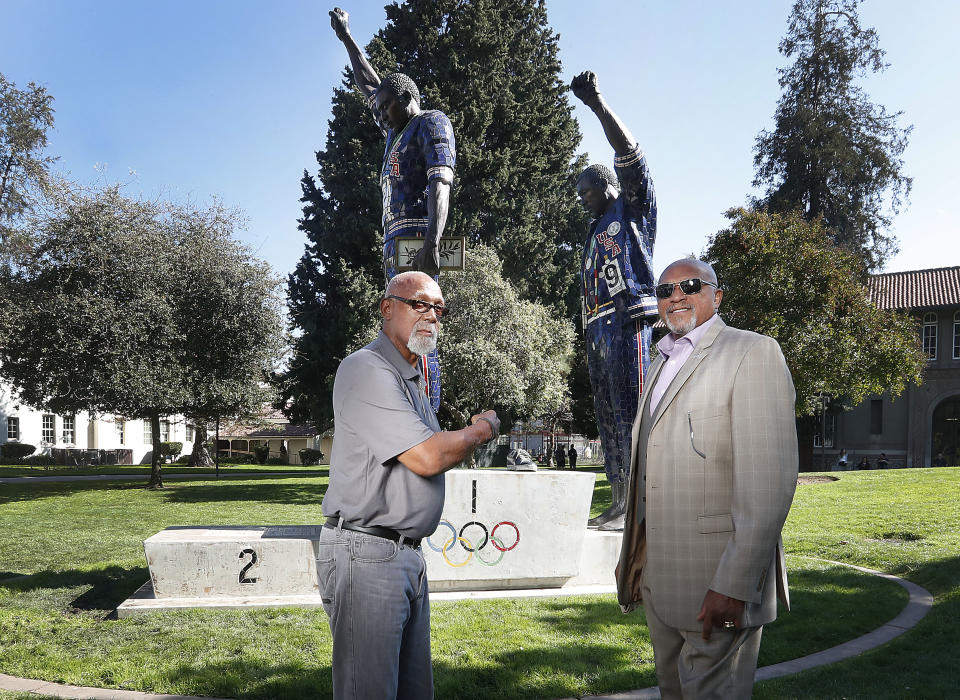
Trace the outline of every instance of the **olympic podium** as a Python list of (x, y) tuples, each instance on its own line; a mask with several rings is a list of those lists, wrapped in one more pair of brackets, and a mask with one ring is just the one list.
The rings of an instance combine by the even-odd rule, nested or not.
[(447, 473), (445, 506), (439, 527), (422, 545), (427, 565), (431, 591), (468, 590), (485, 590), (559, 587), (579, 574), (595, 477), (594, 473), (569, 471), (516, 472), (493, 470), (454, 470)]
[[(422, 545), (431, 589), (441, 597), (463, 591), (476, 592), (547, 589), (570, 590), (612, 585), (620, 538), (619, 533), (604, 533), (586, 529), (595, 475), (587, 472), (550, 471), (516, 472), (493, 470), (452, 470), (446, 474), (446, 501), (439, 527)], [(116, 610), (119, 617), (166, 609), (296, 606), (317, 607), (322, 606), (315, 564), (321, 526), (243, 526), (170, 527), (143, 541), (151, 579)]]

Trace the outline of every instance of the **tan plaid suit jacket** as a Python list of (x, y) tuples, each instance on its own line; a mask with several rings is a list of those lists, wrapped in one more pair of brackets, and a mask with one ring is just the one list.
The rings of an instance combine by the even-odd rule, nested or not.
[[(647, 586), (660, 619), (677, 629), (698, 630), (703, 626), (696, 619), (708, 589), (747, 602), (741, 626), (761, 625), (775, 620), (777, 595), (790, 608), (780, 534), (796, 488), (798, 464), (793, 381), (777, 342), (769, 337), (729, 327), (718, 317), (666, 390), (651, 418), (648, 403), (664, 361), (661, 356), (651, 365), (645, 382), (646, 390), (633, 429), (632, 467), (628, 489), (628, 509), (617, 577), (619, 602), (626, 613), (641, 603), (641, 587)], [(646, 445), (638, 445), (638, 436), (650, 432)]]

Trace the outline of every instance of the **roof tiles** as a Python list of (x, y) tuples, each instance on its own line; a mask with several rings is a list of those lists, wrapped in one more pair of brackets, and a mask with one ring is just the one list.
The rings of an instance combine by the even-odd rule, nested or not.
[(960, 305), (960, 266), (871, 275), (867, 284), (871, 302), (883, 309), (920, 309), (956, 305)]

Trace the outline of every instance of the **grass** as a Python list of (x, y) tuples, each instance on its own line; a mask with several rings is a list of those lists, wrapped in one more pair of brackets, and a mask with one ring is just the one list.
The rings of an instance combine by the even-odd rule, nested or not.
[[(252, 698), (328, 697), (330, 690), (330, 639), (322, 610), (177, 611), (120, 620), (106, 619), (113, 608), (147, 579), (141, 540), (171, 524), (316, 524), (326, 477), (174, 481), (163, 491), (149, 491), (128, 482), (83, 482), (0, 485), (0, 651), (0, 672), (76, 684), (184, 694)], [(866, 565), (913, 579), (936, 594), (936, 609), (914, 630), (886, 647), (839, 665), (756, 686), (756, 697), (944, 697), (960, 693), (951, 665), (959, 599), (960, 469), (843, 472), (838, 482), (800, 486), (784, 535), (789, 552)], [(654, 686), (652, 653), (641, 613), (622, 616), (611, 595), (519, 600), (433, 602), (432, 629), (437, 698), (556, 698)], [(793, 610), (765, 629), (760, 665), (794, 658), (851, 639), (891, 619), (905, 603), (905, 592), (894, 584), (844, 568), (790, 556)], [(595, 489), (593, 514), (609, 504), (609, 487), (601, 476)]]
[[(0, 465), (0, 478), (11, 477), (83, 476), (100, 475), (142, 475), (147, 479), (151, 472), (150, 464), (136, 465), (84, 466), (79, 467), (55, 466), (46, 467), (17, 465)], [(266, 473), (295, 473), (301, 475), (328, 475), (329, 466), (325, 465), (309, 467), (297, 465), (270, 465), (220, 464), (220, 476), (237, 474)], [(163, 478), (176, 478), (177, 474), (200, 474), (215, 475), (216, 468), (205, 468), (189, 467), (183, 464), (167, 464), (162, 467)]]

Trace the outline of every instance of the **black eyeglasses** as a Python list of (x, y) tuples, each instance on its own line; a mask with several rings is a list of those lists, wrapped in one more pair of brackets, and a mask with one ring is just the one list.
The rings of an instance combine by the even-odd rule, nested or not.
[(675, 287), (679, 286), (682, 292), (687, 295), (698, 294), (702, 289), (702, 285), (706, 284), (716, 288), (718, 288), (717, 284), (697, 278), (689, 278), (676, 283), (668, 283), (658, 284), (655, 289), (656, 296), (660, 299), (668, 299), (673, 295)]
[(410, 299), (394, 295), (388, 295), (386, 298), (398, 300), (408, 305), (420, 314), (426, 314), (431, 307), (435, 312), (439, 321), (449, 316), (451, 310), (449, 307), (438, 304), (433, 304), (424, 300)]

